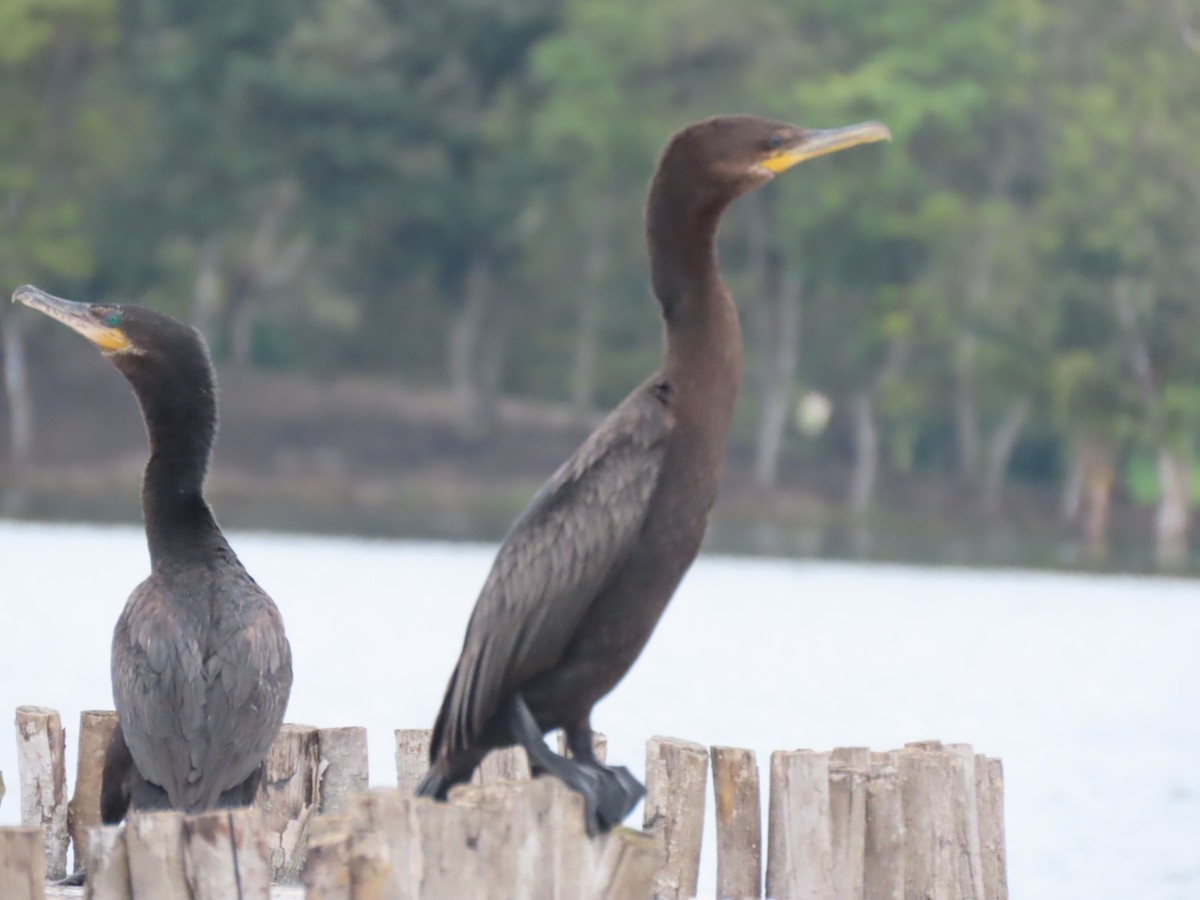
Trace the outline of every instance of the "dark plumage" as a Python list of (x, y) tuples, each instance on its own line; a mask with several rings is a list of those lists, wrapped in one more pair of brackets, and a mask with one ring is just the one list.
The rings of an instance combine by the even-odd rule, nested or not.
[(109, 824), (121, 820), (129, 808), (197, 811), (252, 802), (263, 759), (283, 720), (292, 680), (290, 649), (277, 606), (245, 570), (221, 532), (201, 492), (216, 428), (215, 380), (205, 345), (196, 330), (162, 314), (136, 306), (87, 304), (61, 300), (28, 285), (15, 291), (14, 300), (46, 313), (88, 338), (128, 378), (141, 405), (151, 449), (143, 483), (142, 502), (152, 573), (132, 592), (113, 632), (112, 681), (119, 724), (108, 747), (102, 785), (102, 819)]
[[(625, 770), (603, 768), (591, 757), (591, 707), (617, 684), (641, 652), (674, 590), (698, 552), (720, 479), (728, 430), (742, 370), (742, 344), (737, 312), (719, 277), (714, 240), (719, 219), (730, 201), (804, 159), (890, 136), (877, 122), (828, 131), (810, 131), (760, 117), (736, 116), (706, 120), (683, 129), (670, 140), (650, 186), (645, 217), (653, 286), (667, 327), (664, 364), (625, 399), (544, 486), (504, 540), (470, 620), (462, 650), (434, 726), (430, 771), (417, 792), (443, 798), (451, 785), (465, 781), (488, 750), (518, 742), (527, 748), (534, 770), (559, 775), (586, 797), (590, 828), (609, 828), (635, 805), (643, 790)], [(576, 763), (564, 760), (546, 749), (541, 734), (563, 726)]]

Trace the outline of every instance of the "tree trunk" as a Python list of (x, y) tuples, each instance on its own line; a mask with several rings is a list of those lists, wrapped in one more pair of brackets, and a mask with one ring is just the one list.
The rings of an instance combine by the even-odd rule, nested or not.
[(1112, 449), (1101, 440), (1086, 440), (1080, 447), (1080, 463), (1082, 471), (1083, 491), (1082, 499), (1083, 529), (1086, 553), (1091, 560), (1100, 561), (1107, 556), (1107, 539), (1110, 515), (1110, 503), (1115, 474)]
[(975, 243), (968, 261), (964, 300), (967, 318), (956, 338), (954, 374), (955, 379), (954, 408), (960, 474), (967, 480), (974, 479), (979, 467), (982, 441), (980, 431), (975, 364), (978, 340), (975, 331), (974, 318), (986, 302), (991, 287), (993, 265), (997, 240), (993, 231), (987, 230)]
[(448, 351), (448, 365), (455, 405), (455, 413), (459, 429), (463, 436), (475, 439), (487, 431), (480, 388), (480, 349), (492, 293), (492, 277), (491, 264), (481, 253), (471, 258), (463, 284), (463, 303), (450, 328)]
[(991, 518), (999, 511), (1000, 500), (1010, 461), (1022, 428), (1029, 412), (1030, 402), (1028, 397), (1022, 396), (1011, 402), (989, 439), (985, 459), (980, 498), (980, 510), (983, 516)]
[(1079, 521), (1082, 505), (1084, 488), (1083, 468), (1078, 447), (1072, 446), (1060, 499), (1060, 514), (1064, 522), (1073, 525)]
[(222, 256), (222, 240), (218, 234), (213, 234), (206, 239), (201, 251), (195, 287), (192, 315), (192, 324), (211, 346), (215, 336), (215, 325), (221, 302), (222, 290), (221, 268)]
[(853, 419), (854, 453), (854, 467), (849, 491), (848, 506), (851, 513), (856, 516), (864, 514), (872, 503), (879, 467), (879, 437), (875, 413), (873, 392), (864, 389), (852, 398), (850, 406)]
[(786, 270), (786, 264), (776, 258), (770, 267), (780, 273), (769, 280), (774, 283), (774, 289), (763, 297), (772, 307), (773, 326), (767, 343), (759, 347), (762, 358), (762, 375), (760, 415), (754, 474), (756, 486), (766, 489), (773, 488), (778, 482), (779, 467), (797, 361), (802, 292), (801, 279), (794, 273)]
[(572, 412), (579, 423), (588, 423), (593, 415), (594, 409), (600, 311), (604, 302), (604, 292), (610, 264), (611, 250), (610, 222), (606, 203), (601, 203), (596, 215), (591, 221), (591, 229), (583, 263), (583, 279), (579, 299), (579, 316), (575, 339), (572, 378)]
[(23, 317), (8, 315), (3, 324), (3, 364), (4, 386), (9, 414), (9, 457), (12, 471), (19, 474), (28, 464), (32, 457), (34, 436), (34, 417), (32, 400), (28, 384)]
[(1180, 566), (1187, 558), (1190, 505), (1190, 455), (1163, 444), (1158, 451), (1158, 472), (1160, 488), (1160, 496), (1155, 519), (1156, 554), (1160, 566), (1171, 568)]

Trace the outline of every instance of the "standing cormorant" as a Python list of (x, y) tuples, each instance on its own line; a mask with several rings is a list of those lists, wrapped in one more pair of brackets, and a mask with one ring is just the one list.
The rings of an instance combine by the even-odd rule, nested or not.
[(142, 408), (151, 452), (143, 479), (142, 504), (152, 572), (132, 593), (114, 628), (111, 667), (118, 723), (106, 752), (101, 791), (101, 819), (110, 825), (121, 820), (130, 808), (196, 811), (253, 803), (265, 755), (282, 722), (292, 682), (291, 651), (277, 606), (245, 570), (221, 532), (201, 492), (216, 428), (215, 378), (206, 348), (197, 331), (163, 314), (133, 305), (87, 304), (60, 299), (25, 285), (12, 298), (69, 326), (93, 343), (129, 380)]
[[(728, 430), (742, 370), (742, 341), (737, 313), (718, 273), (715, 239), (719, 219), (729, 202), (803, 160), (891, 136), (882, 124), (870, 122), (833, 130), (810, 130), (751, 115), (709, 119), (684, 128), (670, 140), (652, 180), (645, 209), (653, 289), (665, 319), (666, 344), (664, 364), (626, 398), (542, 488), (505, 538), (469, 621), (464, 644), (433, 729), (430, 769), (417, 793), (443, 799), (452, 785), (466, 781), (488, 750), (517, 743), (526, 748), (533, 772), (554, 774), (584, 796), (589, 831), (610, 829), (630, 811), (645, 791), (625, 768), (600, 766), (592, 752), (590, 710), (625, 675), (645, 645), (674, 590), (698, 552), (720, 480)], [(545, 731), (563, 727), (573, 761), (552, 753), (542, 739)]]

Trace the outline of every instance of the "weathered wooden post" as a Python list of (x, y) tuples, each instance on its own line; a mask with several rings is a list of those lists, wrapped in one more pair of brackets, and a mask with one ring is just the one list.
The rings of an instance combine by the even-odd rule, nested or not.
[(316, 815), (320, 800), (320, 750), (318, 729), (309, 726), (284, 724), (266, 756), (264, 773), (256, 805), (262, 812), (274, 878), (282, 882), (297, 882), (303, 869), (308, 822)]
[[(88, 835), (86, 861), (87, 877), (84, 894), (85, 900), (131, 900), (130, 872), (124, 829), (120, 826), (94, 827)], [(81, 862), (77, 858), (76, 867)]]
[(530, 780), (531, 772), (526, 752), (522, 746), (513, 746), (494, 750), (486, 755), (473, 774), (471, 784), (478, 786), (485, 786), (502, 782), (525, 781)]
[(188, 898), (187, 879), (184, 864), (182, 843), (183, 815), (175, 812), (133, 813), (126, 820), (125, 837), (131, 893), (134, 900), (146, 898)]
[(973, 767), (965, 767), (963, 751), (942, 749), (936, 742), (922, 742), (917, 745), (908, 745), (900, 755), (900, 767), (906, 839), (905, 875), (907, 896), (950, 897), (963, 900), (983, 900), (978, 845), (971, 847), (971, 833), (978, 835), (978, 825), (972, 826), (969, 821), (973, 805), (966, 795), (967, 783), (975, 790)]
[(899, 770), (892, 765), (888, 754), (872, 754), (872, 763), (866, 786), (866, 820), (863, 900), (905, 900), (905, 835)]
[(943, 752), (949, 757), (954, 778), (952, 792), (958, 853), (957, 857), (958, 879), (965, 896), (985, 900), (986, 893), (983, 878), (983, 869), (977, 799), (977, 782), (975, 770), (975, 752), (970, 744), (953, 743), (945, 745)]
[(698, 877), (708, 763), (708, 754), (703, 746), (693, 742), (663, 737), (653, 737), (646, 744), (646, 794), (644, 806), (644, 830), (661, 838), (666, 858), (655, 885), (655, 896), (661, 900), (695, 897)]
[(978, 754), (975, 763), (975, 774), (983, 873), (987, 900), (1008, 900), (1003, 793), (1003, 774), (1001, 760)]
[(412, 795), (421, 780), (428, 770), (431, 738), (431, 731), (427, 729), (397, 729), (395, 733), (396, 751), (397, 789), (405, 795)]
[(45, 851), (42, 833), (39, 827), (33, 826), (0, 828), (0, 896), (6, 900), (43, 900), (45, 893)]
[(349, 795), (367, 790), (369, 776), (367, 730), (361, 727), (320, 728), (318, 737), (322, 771), (320, 781), (320, 813), (339, 813), (344, 812)]
[[(597, 761), (603, 765), (606, 761), (607, 751), (607, 738), (605, 734), (601, 732), (593, 732), (592, 743), (593, 753)], [(567, 744), (565, 733), (560, 730), (557, 734), (557, 750), (560, 755), (570, 758), (571, 754)]]
[(65, 736), (59, 715), (55, 710), (33, 706), (19, 706), (16, 711), (18, 767), (21, 790), (21, 825), (41, 828), (43, 833), (46, 875), (52, 880), (65, 877), (68, 841), (65, 765)]
[(766, 893), (773, 900), (804, 900), (834, 896), (829, 797), (829, 754), (805, 750), (791, 751), (776, 751), (771, 755)]
[(68, 807), (68, 824), (77, 869), (88, 855), (87, 844), (90, 830), (100, 824), (99, 797), (105, 754), (112, 733), (117, 723), (116, 713), (112, 711), (83, 711), (80, 715), (77, 767), (73, 792)]
[(710, 749), (715, 805), (717, 844), (717, 900), (747, 900), (761, 897), (762, 867), (761, 796), (758, 770), (754, 750), (715, 746)]
[(864, 894), (866, 829), (867, 779), (870, 765), (870, 750), (863, 748), (836, 748), (831, 754), (829, 766), (829, 789), (831, 854), (834, 891), (831, 896), (839, 900), (861, 900)]
[(244, 809), (218, 810), (185, 817), (182, 824), (183, 860), (190, 900), (270, 900), (271, 871), (261, 813), (254, 809)]

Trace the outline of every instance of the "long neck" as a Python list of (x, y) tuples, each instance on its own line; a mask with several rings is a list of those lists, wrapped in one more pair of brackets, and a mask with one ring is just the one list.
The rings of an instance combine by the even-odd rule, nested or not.
[(149, 439), (150, 453), (143, 480), (142, 501), (144, 520), (152, 567), (157, 570), (167, 565), (201, 558), (226, 545), (213, 516), (203, 497), (203, 486), (216, 425), (215, 393), (212, 375), (206, 368), (191, 371), (189, 378), (182, 375), (152, 380), (130, 376), (142, 408)]
[(663, 309), (667, 338), (664, 372), (676, 395), (680, 410), (702, 416), (723, 445), (742, 371), (742, 343), (737, 311), (720, 278), (716, 247), (716, 230), (729, 198), (708, 195), (660, 170), (652, 183), (647, 205), (647, 240), (650, 252), (653, 290)]

